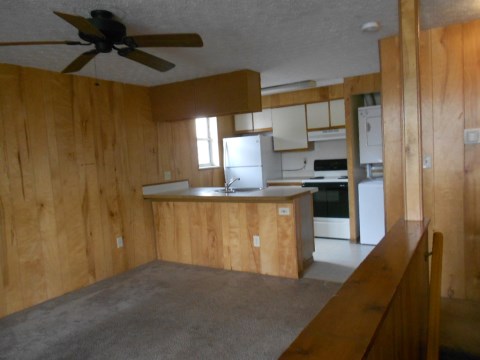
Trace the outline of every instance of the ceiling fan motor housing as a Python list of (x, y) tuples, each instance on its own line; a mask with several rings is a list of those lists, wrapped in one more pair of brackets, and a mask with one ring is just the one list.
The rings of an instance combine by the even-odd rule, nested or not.
[(123, 24), (116, 20), (111, 12), (104, 10), (93, 10), (91, 13), (92, 18), (86, 19), (106, 36), (104, 39), (88, 34), (86, 34), (80, 31), (79, 34), (80, 38), (90, 43), (95, 44), (96, 50), (103, 53), (107, 53), (111, 51), (114, 44), (123, 44), (123, 38), (126, 37), (126, 28)]

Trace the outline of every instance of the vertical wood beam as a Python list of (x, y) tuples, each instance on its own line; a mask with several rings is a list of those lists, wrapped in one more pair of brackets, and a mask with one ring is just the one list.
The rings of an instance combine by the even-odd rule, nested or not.
[(403, 111), (404, 129), (403, 127), (404, 139), (404, 164), (404, 184), (405, 220), (423, 220), (422, 185), (422, 157), (420, 96), (419, 63), (419, 0), (399, 0), (400, 28), (402, 69)]

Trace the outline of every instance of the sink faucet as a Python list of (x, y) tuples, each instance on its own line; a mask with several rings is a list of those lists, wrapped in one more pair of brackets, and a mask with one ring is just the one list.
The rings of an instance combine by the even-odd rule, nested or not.
[(231, 185), (236, 181), (240, 180), (240, 178), (236, 177), (238, 178), (233, 178), (229, 181), (225, 183), (225, 191), (226, 193), (230, 193), (235, 192), (233, 191), (235, 190), (231, 189)]

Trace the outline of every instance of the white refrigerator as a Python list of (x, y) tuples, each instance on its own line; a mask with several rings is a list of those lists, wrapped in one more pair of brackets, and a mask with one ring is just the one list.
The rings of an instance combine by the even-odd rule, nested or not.
[(266, 187), (266, 183), (268, 179), (282, 178), (282, 167), (281, 154), (273, 152), (273, 141), (271, 136), (259, 135), (247, 136), (228, 138), (223, 138), (224, 164), (224, 168), (226, 181), (235, 178), (241, 178), (232, 185), (233, 188), (251, 188), (249, 187), (261, 188)]
[(359, 211), (360, 233), (360, 243), (365, 244), (376, 245), (384, 237), (385, 233), (384, 192), (384, 188), (383, 177), (371, 180), (366, 180), (358, 184), (359, 202)]

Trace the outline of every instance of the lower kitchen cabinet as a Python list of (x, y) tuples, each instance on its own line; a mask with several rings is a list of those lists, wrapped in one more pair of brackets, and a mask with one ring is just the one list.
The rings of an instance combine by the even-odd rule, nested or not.
[(275, 151), (294, 150), (303, 150), (308, 148), (307, 131), (305, 105), (298, 105), (272, 109), (272, 122), (274, 149)]

